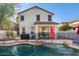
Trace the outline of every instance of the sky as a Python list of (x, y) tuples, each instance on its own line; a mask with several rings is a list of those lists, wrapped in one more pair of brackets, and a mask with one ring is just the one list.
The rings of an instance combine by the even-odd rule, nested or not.
[(79, 18), (79, 3), (22, 3), (24, 4), (20, 4), (20, 8), (19, 12), (25, 10), (34, 6), (37, 6), (51, 12), (55, 14), (54, 15), (52, 19), (52, 21), (61, 23), (62, 22), (69, 22), (74, 20), (78, 20)]

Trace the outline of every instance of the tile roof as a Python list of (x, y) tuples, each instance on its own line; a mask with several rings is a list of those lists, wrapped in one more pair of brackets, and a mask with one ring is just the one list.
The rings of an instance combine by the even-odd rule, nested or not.
[(77, 22), (79, 22), (79, 20), (74, 20), (70, 22), (62, 22), (62, 24), (67, 24)]

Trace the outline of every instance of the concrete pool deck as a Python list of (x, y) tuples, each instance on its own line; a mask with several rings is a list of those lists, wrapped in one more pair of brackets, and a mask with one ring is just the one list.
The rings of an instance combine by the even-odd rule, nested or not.
[(35, 42), (35, 40), (32, 41), (28, 40), (30, 41), (26, 40), (11, 40), (7, 41), (0, 41), (0, 46), (12, 46), (21, 44), (25, 44), (36, 45), (43, 45), (40, 43)]
[(68, 44), (67, 42), (65, 43), (64, 44), (64, 45), (69, 47), (75, 49), (79, 50), (79, 44)]
[(66, 40), (57, 39), (53, 40), (53, 41), (49, 39), (50, 40), (39, 39), (41, 40), (35, 40), (29, 39), (31, 40), (10, 40), (4, 41), (0, 41), (0, 46), (9, 46), (21, 44), (25, 44), (38, 45), (49, 44), (50, 43), (63, 44), (65, 42), (69, 43), (67, 44), (72, 44), (73, 42), (73, 40), (68, 40), (64, 39)]
[(54, 39), (53, 41), (51, 40), (46, 40), (42, 39), (38, 40), (34, 40), (30, 39), (31, 40), (10, 40), (4, 41), (0, 41), (0, 46), (12, 46), (21, 44), (25, 44), (36, 45), (40, 45), (51, 46), (49, 47), (53, 46), (49, 44), (62, 44), (67, 46), (71, 48), (73, 48), (79, 50), (79, 45), (73, 44), (73, 40), (63, 39), (64, 40), (60, 39)]

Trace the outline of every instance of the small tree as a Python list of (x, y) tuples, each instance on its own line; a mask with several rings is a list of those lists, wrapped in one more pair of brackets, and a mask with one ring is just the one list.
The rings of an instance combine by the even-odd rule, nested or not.
[(6, 30), (9, 29), (9, 30), (12, 29), (13, 21), (11, 19), (7, 19), (3, 21), (2, 24), (2, 28)]
[(4, 21), (8, 18), (12, 17), (16, 12), (17, 8), (17, 4), (13, 3), (1, 3), (0, 6), (0, 29), (3, 29), (2, 22), (3, 24), (3, 20)]
[(17, 15), (16, 20), (14, 24), (14, 30), (17, 31), (17, 35), (19, 35), (19, 17)]
[(59, 30), (62, 31), (70, 30), (70, 27), (67, 23), (66, 25), (61, 26), (60, 25)]

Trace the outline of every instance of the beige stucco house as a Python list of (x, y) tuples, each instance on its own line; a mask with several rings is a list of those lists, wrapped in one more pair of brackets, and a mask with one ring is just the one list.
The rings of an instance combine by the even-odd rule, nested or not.
[[(57, 30), (57, 25), (58, 25), (58, 23), (52, 21), (52, 18), (54, 16), (54, 13), (52, 13), (37, 6), (34, 6), (35, 7), (29, 8), (30, 9), (24, 10), (24, 11), (18, 13), (19, 16), (19, 31), (21, 35), (24, 32), (24, 33), (31, 33), (31, 31), (35, 32), (35, 33), (43, 32), (44, 31), (44, 32), (50, 32), (50, 26), (53, 26), (54, 27), (54, 31), (56, 31)], [(55, 29), (56, 29), (56, 30)]]
[(71, 30), (76, 30), (79, 25), (79, 20), (78, 19), (68, 22), (62, 22), (59, 26), (59, 27), (63, 25), (68, 24), (71, 28)]

